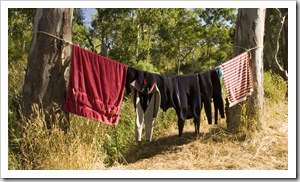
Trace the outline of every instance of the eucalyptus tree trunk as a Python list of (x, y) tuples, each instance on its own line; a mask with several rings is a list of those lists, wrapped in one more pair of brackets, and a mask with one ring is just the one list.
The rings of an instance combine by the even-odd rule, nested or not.
[[(263, 43), (264, 33), (265, 17), (266, 9), (259, 8), (247, 9), (249, 8), (243, 9), (243, 8), (238, 10), (238, 15), (236, 27), (235, 43), (235, 47), (234, 52), (236, 56), (245, 51), (239, 47), (248, 48), (256, 48), (250, 51), (251, 56), (250, 63), (250, 71), (253, 83), (253, 90), (252, 95), (248, 97), (246, 109), (247, 120), (256, 123), (251, 123), (259, 128), (263, 128), (264, 123), (263, 110), (264, 97), (263, 82)], [(229, 108), (226, 106), (227, 122), (227, 127), (229, 131), (234, 132), (239, 131), (242, 120), (242, 108), (245, 103), (241, 103)]]
[(137, 27), (137, 34), (135, 48), (135, 57), (137, 63), (139, 60), (139, 45), (140, 33), (139, 32), (140, 24), (138, 24)]
[(69, 66), (71, 54), (71, 46), (56, 38), (50, 36), (45, 33), (47, 33), (65, 40), (71, 41), (72, 35), (72, 23), (73, 9), (65, 8), (55, 9), (46, 8), (44, 9), (37, 9), (34, 24), (34, 31), (27, 67), (23, 92), (22, 112), (26, 119), (30, 119), (33, 114), (37, 112), (35, 108), (43, 109), (42, 110), (45, 116), (45, 120), (48, 128), (51, 128), (52, 124), (57, 123), (61, 124), (64, 131), (66, 131), (69, 125), (68, 116), (63, 110), (67, 88), (67, 84), (66, 71), (68, 66)]
[(109, 50), (108, 41), (108, 37), (106, 31), (105, 31), (101, 33), (101, 50), (100, 55), (105, 56), (103, 57), (108, 57), (108, 48)]
[(286, 17), (285, 16), (285, 21), (283, 22), (282, 37), (282, 51), (283, 61), (283, 65), (284, 71), (285, 69), (288, 73), (288, 9), (286, 8), (281, 8), (280, 11), (283, 16), (285, 15)]
[(146, 62), (149, 62), (150, 60), (150, 54), (151, 40), (152, 36), (151, 35), (152, 30), (151, 32), (151, 28), (149, 28), (148, 35), (148, 42), (147, 53)]

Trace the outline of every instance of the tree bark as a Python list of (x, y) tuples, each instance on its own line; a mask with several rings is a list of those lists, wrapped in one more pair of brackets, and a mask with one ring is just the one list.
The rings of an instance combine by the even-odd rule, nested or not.
[[(286, 75), (288, 75), (288, 9), (286, 8), (281, 8), (280, 10), (282, 15), (286, 15), (285, 20), (283, 25), (282, 34), (282, 52), (283, 64), (283, 68), (286, 72)], [(286, 93), (286, 97), (288, 97), (288, 89), (287, 89)], [(288, 82), (288, 78), (286, 81)], [(288, 87), (288, 83), (287, 86)]]
[(285, 20), (283, 25), (282, 34), (282, 51), (283, 61), (283, 65), (284, 71), (285, 69), (288, 73), (288, 9), (286, 8), (281, 8), (280, 10), (282, 15), (286, 15)]
[(61, 8), (62, 9), (53, 8), (55, 9), (46, 8), (44, 9), (38, 9), (36, 13), (34, 25), (34, 33), (31, 46), (26, 73), (23, 94), (22, 113), (28, 120), (36, 111), (33, 110), (33, 105), (38, 104), (39, 108), (43, 109), (45, 116), (45, 120), (48, 128), (51, 128), (52, 124), (59, 122), (61, 125), (64, 131), (66, 131), (69, 125), (68, 114), (64, 113), (63, 110), (67, 88), (66, 70), (69, 65), (71, 56), (71, 46), (58, 39), (52, 37), (43, 33), (36, 33), (39, 31), (43, 31), (68, 41), (71, 41), (72, 35), (72, 21), (73, 9)]
[(106, 31), (104, 31), (101, 36), (101, 50), (100, 55), (105, 56), (103, 57), (108, 57), (108, 50), (107, 43), (108, 39), (107, 38)]
[(137, 35), (136, 39), (135, 52), (135, 57), (137, 63), (139, 60), (139, 45), (140, 33), (139, 32), (140, 24), (138, 24), (137, 27)]
[(148, 63), (150, 60), (150, 54), (151, 40), (151, 36), (152, 38), (151, 34), (152, 30), (151, 32), (151, 28), (149, 28), (148, 35), (148, 42), (147, 53), (146, 62)]
[[(247, 120), (255, 122), (254, 124), (262, 128), (264, 123), (263, 112), (264, 93), (263, 86), (263, 39), (264, 35), (265, 15), (266, 9), (248, 9), (239, 9), (237, 23), (235, 39), (235, 51), (234, 49), (235, 56), (245, 51), (239, 47), (250, 48), (259, 47), (250, 51), (251, 55), (250, 66), (251, 74), (253, 85), (253, 90), (252, 94), (248, 99), (246, 110), (247, 116)], [(226, 107), (227, 119), (227, 127), (229, 131), (234, 132), (239, 131), (242, 122), (242, 110), (244, 103), (240, 103), (230, 108)]]

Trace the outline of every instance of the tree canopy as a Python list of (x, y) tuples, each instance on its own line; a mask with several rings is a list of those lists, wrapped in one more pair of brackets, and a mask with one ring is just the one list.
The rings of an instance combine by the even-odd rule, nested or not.
[(97, 53), (128, 65), (145, 70), (169, 74), (181, 74), (197, 72), (214, 67), (232, 57), (233, 55), (233, 44), (236, 15), (236, 9), (208, 9), (160, 8), (141, 8), (129, 9), (99, 8), (93, 18), (92, 25), (90, 29), (84, 26), (80, 21), (84, 15), (82, 11), (76, 10), (74, 15), (73, 42), (81, 45)]
[[(74, 9), (73, 20), (72, 41), (94, 52), (108, 57), (117, 61), (140, 69), (167, 74), (181, 74), (199, 72), (214, 67), (227, 60), (233, 57), (233, 48), (237, 10), (230, 8), (197, 8), (193, 9), (175, 8), (97, 8), (95, 13), (92, 18), (91, 28), (84, 25), (85, 15), (83, 9)], [(9, 23), (8, 27), (9, 31), (8, 37), (9, 41), (8, 49), (9, 55), (8, 59), (10, 66), (24, 65), (27, 61), (33, 30), (33, 22), (36, 9), (10, 8), (8, 12)], [(279, 63), (283, 69), (287, 71), (287, 38), (287, 16), (288, 12), (284, 9), (267, 9), (267, 17), (266, 31), (270, 32), (265, 35), (265, 60), (269, 61), (272, 69), (279, 70), (275, 63)], [(277, 36), (278, 38), (279, 48), (276, 55), (275, 47)], [(279, 32), (283, 17), (285, 20), (281, 33)]]

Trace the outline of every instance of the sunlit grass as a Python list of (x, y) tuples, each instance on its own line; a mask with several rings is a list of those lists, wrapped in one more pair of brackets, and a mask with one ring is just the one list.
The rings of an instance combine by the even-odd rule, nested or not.
[(237, 134), (231, 134), (226, 131), (226, 119), (221, 119), (218, 125), (208, 125), (204, 112), (202, 109), (200, 135), (195, 138), (193, 120), (187, 120), (184, 129), (183, 138), (178, 138), (177, 117), (172, 108), (165, 113), (160, 110), (158, 117), (155, 121), (154, 127), (153, 142), (144, 141), (145, 135), (140, 143), (135, 142), (135, 114), (131, 97), (126, 95), (123, 100), (120, 121), (118, 126), (105, 125), (98, 121), (90, 120), (74, 115), (70, 115), (71, 124), (68, 133), (64, 133), (56, 124), (51, 131), (45, 128), (44, 112), (35, 106), (35, 115), (30, 121), (23, 124), (24, 130), (21, 136), (20, 130), (22, 118), (18, 112), (19, 107), (15, 109), (17, 101), (11, 102), (9, 118), (9, 169), (15, 170), (22, 169), (79, 169), (83, 170), (94, 169), (197, 169), (287, 169), (288, 165), (287, 114), (288, 114), (285, 84), (282, 80), (271, 73), (265, 73), (265, 108), (264, 112), (265, 122), (265, 128), (261, 131), (244, 130)]

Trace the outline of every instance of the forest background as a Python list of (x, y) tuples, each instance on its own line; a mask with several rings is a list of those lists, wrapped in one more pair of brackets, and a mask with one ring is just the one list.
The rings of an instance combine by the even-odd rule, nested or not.
[[(287, 122), (287, 82), (271, 70), (271, 64), (272, 58), (265, 54), (265, 82), (266, 114), (270, 115), (267, 119), (275, 121), (267, 128), (272, 130), (278, 137), (270, 143), (260, 146), (266, 151), (275, 145), (277, 150), (273, 149), (275, 158), (258, 159), (259, 151), (253, 147), (262, 141), (257, 139), (266, 134), (251, 132), (247, 127), (237, 135), (229, 135), (226, 131), (226, 124), (223, 119), (219, 126), (208, 127), (204, 112), (202, 114), (201, 137), (195, 140), (189, 130), (191, 122), (187, 122), (186, 136), (182, 139), (175, 138), (176, 132), (176, 115), (172, 109), (165, 113), (161, 112), (155, 122), (154, 140), (151, 144), (146, 142), (136, 143), (134, 137), (134, 130), (135, 116), (131, 96), (125, 95), (123, 102), (120, 123), (117, 127), (113, 127), (72, 115), (70, 132), (64, 134), (58, 126), (49, 133), (45, 128), (42, 112), (37, 111), (38, 114), (35, 119), (28, 123), (23, 137), (26, 147), (20, 147), (20, 123), (23, 118), (20, 111), (25, 72), (32, 36), (34, 17), (36, 9), (9, 9), (9, 42), (8, 46), (9, 94), (9, 169), (127, 169), (149, 169), (142, 161), (163, 155), (170, 156), (188, 148), (198, 151), (188, 151), (193, 155), (198, 155), (199, 149), (195, 142), (202, 142), (202, 147), (207, 149), (215, 144), (229, 147), (249, 144), (247, 152), (243, 151), (238, 151), (247, 155), (252, 150), (255, 161), (261, 161), (260, 163), (248, 162), (254, 159), (249, 156), (247, 164), (241, 162), (224, 165), (224, 161), (214, 164), (202, 163), (195, 166), (171, 166), (177, 169), (187, 169), (191, 168), (208, 169), (287, 169), (287, 134), (285, 129)], [(105, 9), (97, 8), (90, 28), (84, 25), (84, 16), (83, 9), (74, 9), (72, 42), (101, 55), (141, 70), (170, 75), (194, 73), (211, 69), (232, 58), (233, 52), (237, 9), (218, 9), (208, 8), (204, 9), (164, 8), (151, 9), (147, 8), (123, 9)], [(271, 9), (270, 14), (271, 31), (275, 32), (280, 25), (279, 17), (276, 9)], [(240, 156), (237, 151), (231, 152), (224, 148), (226, 155), (219, 153), (224, 156)], [(279, 52), (280, 64), (285, 68), (282, 47)], [(161, 165), (158, 169), (168, 169), (168, 167)], [(273, 161), (272, 165), (265, 161)], [(274, 112), (276, 107), (281, 109)]]

